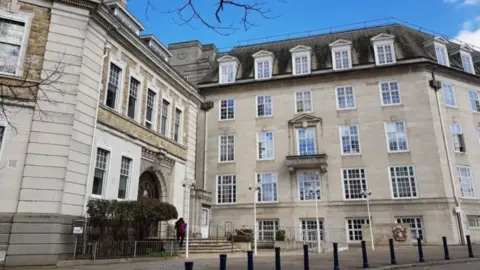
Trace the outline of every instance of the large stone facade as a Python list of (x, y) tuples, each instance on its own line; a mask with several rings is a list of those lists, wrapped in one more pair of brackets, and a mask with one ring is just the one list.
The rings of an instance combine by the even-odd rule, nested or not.
[[(363, 225), (367, 224), (368, 216), (365, 198), (347, 198), (347, 192), (371, 191), (370, 202), (372, 223), (405, 223), (412, 228), (410, 233), (420, 235), (430, 244), (441, 244), (441, 236), (446, 236), (454, 243), (461, 243), (467, 234), (478, 242), (479, 194), (470, 195), (470, 190), (480, 189), (480, 168), (477, 161), (480, 150), (478, 125), (480, 118), (471, 104), (471, 90), (478, 91), (480, 87), (478, 58), (480, 53), (419, 31), (400, 25), (382, 26), (296, 39), (236, 47), (217, 56), (216, 50), (204, 51), (198, 42), (175, 43), (170, 49), (173, 55), (171, 63), (184, 74), (203, 74), (203, 78), (195, 80), (205, 99), (205, 110), (199, 114), (198, 134), (205, 139), (197, 144), (197, 149), (205, 148), (205, 156), (197, 162), (197, 183), (202, 183), (204, 189), (212, 193), (212, 226), (243, 228), (257, 226), (260, 239), (270, 240), (275, 237), (275, 230), (282, 229), (299, 241), (312, 241), (314, 237), (308, 232), (316, 225), (315, 199), (305, 199), (306, 195), (302, 193), (299, 172), (316, 172), (318, 176), (320, 195), (318, 203), (321, 225), (327, 241), (335, 239), (352, 243), (359, 242)], [(412, 166), (415, 193), (398, 199), (398, 188), (393, 188), (390, 167)], [(399, 121), (405, 122), (408, 150), (391, 152), (385, 124)], [(357, 125), (359, 153), (343, 155), (340, 126)], [(400, 104), (393, 106), (383, 105), (381, 82), (398, 82)], [(300, 154), (297, 129), (313, 127), (313, 154)], [(435, 91), (430, 84), (434, 77), (439, 83), (453, 84), (456, 106), (446, 106), (445, 88), (438, 91), (440, 120)], [(272, 133), (272, 157), (264, 160), (259, 159), (259, 134), (267, 131)], [(338, 87), (353, 87), (354, 105), (346, 110), (339, 107)], [(378, 62), (377, 47), (380, 41), (391, 45), (393, 62), (383, 66)], [(463, 140), (469, 152), (460, 149), (454, 152), (452, 123), (460, 123), (463, 129)], [(445, 44), (451, 61), (448, 67), (438, 64), (432, 44)], [(298, 111), (297, 92), (311, 92), (311, 109), (304, 112)], [(259, 96), (270, 96), (271, 116), (258, 117)], [(364, 172), (365, 184), (346, 184), (348, 169)], [(256, 223), (253, 216), (253, 200), (259, 200), (250, 188), (257, 185), (268, 195), (258, 202)], [(224, 159), (228, 154), (229, 144), (221, 145), (220, 136), (233, 140), (233, 159), (222, 162), (220, 156), (223, 148)], [(472, 72), (467, 72), (458, 57), (460, 51), (472, 55)], [(458, 166), (467, 166), (472, 177), (471, 184), (461, 184)], [(297, 58), (297, 65), (305, 60), (305, 74), (296, 76), (293, 56), (297, 51), (306, 58)], [(345, 63), (332, 60), (338, 46), (348, 59), (347, 65), (341, 70), (334, 67)], [(273, 175), (273, 183), (259, 184), (257, 174)], [(259, 74), (257, 61), (267, 63), (268, 71)], [(205, 73), (203, 59), (210, 59), (211, 72)], [(222, 72), (227, 75), (230, 69), (222, 69), (222, 64), (230, 67), (232, 75), (221, 80)], [(228, 117), (230, 107), (234, 108), (234, 116)], [(431, 75), (435, 67), (435, 77)]]
[[(72, 220), (85, 217), (86, 202), (92, 198), (137, 200), (139, 195), (153, 197), (174, 205), (182, 216), (190, 213), (184, 199), (189, 193), (182, 184), (195, 182), (195, 149), (197, 112), (202, 100), (196, 89), (182, 78), (168, 63), (168, 52), (154, 36), (140, 36), (143, 26), (126, 10), (126, 1), (11, 1), (1, 0), (0, 5), (0, 17), (25, 22), (25, 39), (20, 48), (19, 68), (10, 75), (0, 75), (2, 81), (22, 82), (23, 76), (28, 75), (28, 82), (41, 82), (53, 72), (57, 75), (47, 83), (39, 83), (38, 99), (18, 97), (5, 105), (9, 110), (0, 120), (3, 129), (1, 149), (0, 202), (0, 254), (6, 251), (6, 259), (0, 261), (7, 266), (55, 264), (58, 260), (70, 258), (73, 251)], [(106, 94), (111, 88), (111, 63), (116, 63), (121, 70), (116, 90), (118, 109), (112, 109)], [(98, 179), (98, 156), (100, 152), (106, 156), (103, 176)], [(138, 86), (132, 95), (131, 78), (138, 80)], [(168, 100), (170, 107), (163, 107), (163, 99)], [(129, 115), (134, 103), (135, 117)], [(167, 114), (165, 123), (160, 118)]]

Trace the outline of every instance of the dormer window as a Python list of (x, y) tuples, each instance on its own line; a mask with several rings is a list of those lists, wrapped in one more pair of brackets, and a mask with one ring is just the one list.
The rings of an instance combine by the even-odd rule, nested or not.
[(332, 64), (333, 70), (339, 70), (348, 69), (352, 67), (351, 54), (351, 42), (346, 40), (342, 40), (340, 39), (330, 44), (330, 46), (332, 53)]
[(219, 63), (219, 83), (221, 84), (234, 83), (236, 77), (238, 64), (238, 60), (234, 57), (233, 56), (225, 55), (217, 60)]
[(113, 2), (110, 4), (108, 4), (111, 9), (113, 13), (124, 25), (126, 27), (132, 31), (137, 35), (139, 35), (141, 31), (145, 31), (145, 26), (138, 21), (126, 8), (126, 7), (118, 2)]
[[(461, 61), (464, 71), (468, 73), (475, 74), (475, 71), (471, 54), (473, 51), (473, 49), (468, 45), (465, 44), (461, 46), (458, 51), (459, 55), (459, 58), (456, 59), (459, 59)], [(456, 53), (452, 54), (455, 55), (455, 54)]]
[(394, 43), (394, 36), (387, 34), (379, 34), (371, 39), (374, 48), (375, 60), (377, 66), (383, 65), (396, 64), (396, 59)]
[(446, 46), (443, 44), (435, 43), (435, 48), (436, 56), (438, 64), (446, 66), (450, 66), (449, 59)]
[(291, 49), (290, 51), (292, 55), (292, 71), (293, 75), (303, 75), (310, 74), (311, 72), (311, 48), (306, 46), (299, 45)]
[(273, 55), (271, 52), (265, 51), (262, 50), (254, 54), (253, 56), (255, 60), (255, 79), (268, 79), (272, 77)]

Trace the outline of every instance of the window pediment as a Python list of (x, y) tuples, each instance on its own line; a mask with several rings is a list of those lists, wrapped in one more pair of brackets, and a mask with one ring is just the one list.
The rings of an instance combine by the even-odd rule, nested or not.
[(252, 55), (252, 57), (256, 58), (265, 57), (273, 57), (273, 53), (265, 50), (262, 50)]
[(299, 45), (295, 47), (291, 49), (290, 50), (290, 51), (293, 55), (293, 53), (302, 52), (311, 51), (311, 47), (302, 45)]
[(339, 39), (329, 44), (330, 47), (338, 47), (347, 46), (351, 46), (352, 42), (347, 40), (341, 39)]
[(225, 55), (223, 56), (218, 59), (217, 60), (218, 63), (222, 63), (233, 62), (237, 64), (239, 63), (238, 59), (236, 57), (229, 55)]
[(380, 33), (382, 34), (379, 34), (371, 38), (371, 41), (374, 42), (379, 41), (392, 40), (396, 37), (393, 35), (384, 33)]
[(322, 122), (322, 119), (318, 117), (307, 114), (302, 114), (300, 115), (299, 115), (290, 120), (289, 119), (289, 124), (295, 126), (299, 126), (303, 127), (312, 126)]

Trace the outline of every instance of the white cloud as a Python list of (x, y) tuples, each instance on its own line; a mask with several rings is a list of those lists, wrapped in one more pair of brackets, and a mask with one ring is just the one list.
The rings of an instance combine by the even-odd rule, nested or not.
[(466, 5), (473, 5), (480, 4), (480, 0), (465, 0), (464, 3)]
[(445, 3), (453, 3), (457, 1), (458, 0), (444, 0)]
[[(459, 32), (455, 38), (457, 40), (480, 47), (480, 16), (478, 16), (472, 20), (468, 20), (463, 23), (463, 25), (462, 30)], [(472, 1), (479, 1), (480, 3), (480, 0), (469, 0)]]

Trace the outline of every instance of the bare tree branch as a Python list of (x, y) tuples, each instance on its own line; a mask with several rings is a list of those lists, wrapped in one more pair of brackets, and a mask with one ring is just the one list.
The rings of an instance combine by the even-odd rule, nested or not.
[[(274, 19), (280, 17), (279, 15), (272, 15), (271, 2), (267, 1), (263, 2), (259, 2), (258, 0), (215, 0), (219, 2), (214, 5), (215, 9), (211, 11), (214, 15), (211, 20), (208, 12), (205, 14), (200, 12), (196, 5), (201, 5), (195, 0), (185, 0), (185, 3), (176, 8), (175, 8), (162, 13), (173, 14), (177, 17), (179, 21), (173, 20), (180, 25), (187, 25), (191, 26), (193, 22), (197, 21), (218, 34), (225, 36), (233, 34), (241, 27), (246, 31), (257, 25), (252, 22), (252, 17), (258, 16), (262, 19)], [(232, 12), (241, 12), (237, 15), (240, 17), (239, 25), (232, 23), (225, 23), (222, 17), (222, 14), (228, 7), (232, 8)], [(146, 9), (147, 19), (149, 10), (155, 10), (155, 7), (152, 3), (153, 0), (147, 0)], [(275, 0), (281, 3), (285, 3), (285, 0)]]

